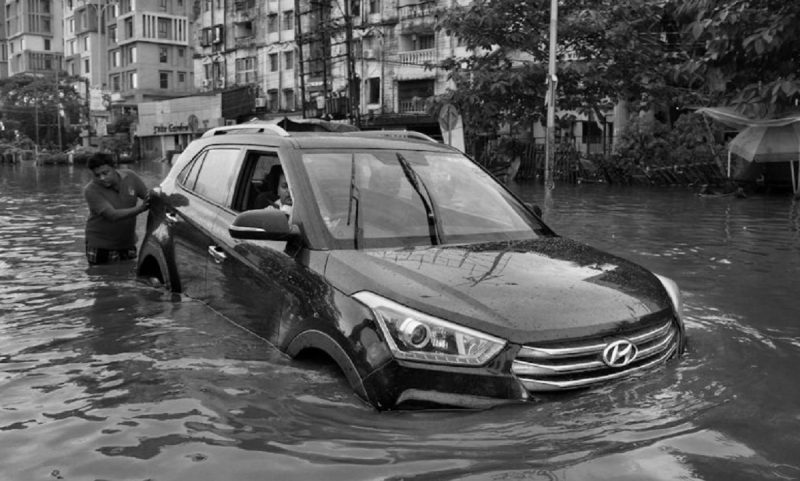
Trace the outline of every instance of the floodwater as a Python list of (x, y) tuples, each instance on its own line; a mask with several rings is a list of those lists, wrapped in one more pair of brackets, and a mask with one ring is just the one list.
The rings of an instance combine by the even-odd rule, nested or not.
[[(800, 480), (800, 206), (789, 197), (701, 198), (684, 189), (617, 188), (603, 185), (559, 186), (545, 199), (539, 185), (514, 185), (522, 197), (545, 207), (545, 218), (557, 232), (627, 257), (676, 280), (684, 292), (689, 347), (684, 358), (657, 371), (596, 390), (483, 411), (378, 412), (358, 400), (336, 370), (320, 363), (296, 363), (196, 301), (171, 295), (134, 280), (131, 263), (88, 270), (83, 253), (83, 226), (87, 213), (80, 189), (90, 177), (82, 167), (0, 166), (0, 481), (55, 480), (404, 480)], [(153, 187), (166, 172), (161, 164), (133, 165)]]

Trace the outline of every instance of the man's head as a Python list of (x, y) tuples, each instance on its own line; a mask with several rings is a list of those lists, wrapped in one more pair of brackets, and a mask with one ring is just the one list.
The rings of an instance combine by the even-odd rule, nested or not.
[(92, 171), (94, 178), (94, 182), (104, 187), (109, 188), (116, 187), (119, 181), (119, 175), (116, 171), (113, 165), (113, 159), (110, 154), (101, 152), (94, 153), (88, 160), (87, 167)]

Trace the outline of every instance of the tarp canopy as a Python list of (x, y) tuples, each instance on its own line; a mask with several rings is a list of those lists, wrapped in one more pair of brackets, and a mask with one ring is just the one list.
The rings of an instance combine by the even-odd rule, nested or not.
[(800, 113), (796, 113), (779, 118), (771, 119), (752, 119), (741, 114), (729, 107), (703, 107), (695, 111), (712, 118), (729, 127), (737, 130), (741, 130), (747, 127), (778, 127), (788, 125), (796, 122), (800, 122)]

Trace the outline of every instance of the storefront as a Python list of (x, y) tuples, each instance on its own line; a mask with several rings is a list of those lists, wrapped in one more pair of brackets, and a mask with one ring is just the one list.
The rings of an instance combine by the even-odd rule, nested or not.
[(143, 102), (138, 105), (138, 124), (134, 133), (134, 141), (140, 158), (152, 160), (170, 160), (173, 154), (181, 151), (193, 140), (199, 137), (210, 128), (237, 123), (252, 112), (254, 103), (248, 87), (233, 90), (152, 102)]

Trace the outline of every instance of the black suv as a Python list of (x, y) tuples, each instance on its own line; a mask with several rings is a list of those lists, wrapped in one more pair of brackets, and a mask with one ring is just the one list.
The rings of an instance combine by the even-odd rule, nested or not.
[[(287, 132), (275, 126), (251, 128), (218, 128), (192, 143), (178, 158), (153, 199), (137, 267), (139, 275), (158, 279), (169, 289), (199, 299), (293, 357), (312, 349), (326, 353), (341, 369), (356, 393), (379, 409), (431, 405), (478, 408), (527, 399), (533, 394), (589, 387), (658, 366), (681, 354), (685, 341), (679, 290), (673, 282), (620, 258), (554, 234), (534, 212), (481, 167), (455, 149), (408, 132)], [(293, 199), (291, 215), (278, 208), (257, 206), (256, 200), (266, 187), (265, 175), (280, 164)]]

